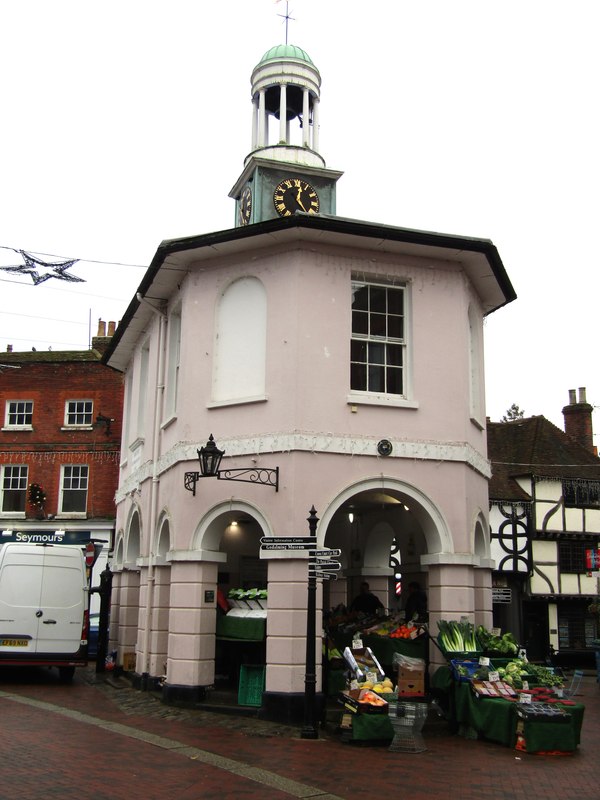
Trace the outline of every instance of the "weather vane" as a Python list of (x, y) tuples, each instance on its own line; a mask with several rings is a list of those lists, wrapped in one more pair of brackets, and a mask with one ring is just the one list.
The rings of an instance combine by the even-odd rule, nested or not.
[[(286, 11), (285, 15), (283, 14), (279, 14), (277, 15), (285, 19), (285, 44), (288, 45), (288, 29), (290, 20), (295, 21), (295, 18), (291, 17), (289, 11), (289, 4), (288, 0), (286, 0)], [(280, 0), (276, 0), (276, 2), (280, 2)]]

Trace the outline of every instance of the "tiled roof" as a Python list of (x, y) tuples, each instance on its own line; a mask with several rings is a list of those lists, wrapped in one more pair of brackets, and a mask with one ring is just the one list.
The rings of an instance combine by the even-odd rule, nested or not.
[(36, 351), (8, 352), (0, 353), (0, 364), (14, 365), (38, 363), (51, 363), (93, 361), (100, 361), (101, 355), (99, 352), (93, 349), (81, 351)]
[(514, 479), (519, 476), (532, 475), (540, 477), (577, 478), (600, 480), (600, 459), (582, 446), (544, 417), (540, 415), (504, 423), (488, 422), (487, 429), (488, 457), (492, 465), (492, 475), (489, 490), (491, 500), (521, 500), (530, 499), (528, 495)]

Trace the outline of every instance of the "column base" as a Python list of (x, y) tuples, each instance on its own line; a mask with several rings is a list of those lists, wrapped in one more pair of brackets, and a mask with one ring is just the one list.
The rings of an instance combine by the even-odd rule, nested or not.
[(179, 707), (189, 708), (200, 707), (207, 696), (207, 691), (205, 686), (176, 685), (165, 683), (162, 687), (162, 702), (168, 705)]
[[(304, 693), (265, 692), (262, 695), (262, 700), (258, 715), (259, 719), (290, 725), (300, 725), (304, 722), (305, 712), (305, 697)], [(316, 693), (315, 698), (315, 719), (317, 723), (321, 720), (325, 703), (325, 699), (323, 693)]]

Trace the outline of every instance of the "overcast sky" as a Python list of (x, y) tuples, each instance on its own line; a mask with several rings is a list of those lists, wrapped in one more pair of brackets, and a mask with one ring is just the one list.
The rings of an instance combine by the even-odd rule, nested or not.
[[(291, 0), (289, 41), (307, 50), (322, 75), (320, 150), (330, 168), (345, 171), (338, 184), (337, 211), (342, 216), (411, 228), (492, 239), (519, 298), (485, 320), (487, 415), (498, 421), (514, 401), (529, 415), (542, 414), (561, 427), (569, 389), (586, 386), (589, 403), (600, 405), (600, 372), (598, 368), (598, 248), (600, 165), (598, 98), (600, 6), (597, 1), (487, 0)], [(0, 9), (1, 128), (0, 135), (0, 266), (23, 264), (20, 249), (45, 260), (81, 259), (66, 271), (85, 282), (48, 280), (35, 286), (30, 276), (0, 271), (0, 357), (10, 343), (14, 350), (86, 348), (99, 320), (120, 319), (161, 241), (234, 226), (234, 203), (227, 195), (239, 175), (251, 143), (250, 73), (269, 47), (285, 41), (285, 0), (193, 0), (1, 0)]]

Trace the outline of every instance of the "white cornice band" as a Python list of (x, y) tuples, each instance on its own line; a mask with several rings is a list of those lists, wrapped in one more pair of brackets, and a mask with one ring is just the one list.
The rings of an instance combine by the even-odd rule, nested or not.
[[(489, 461), (478, 451), (466, 442), (408, 441), (392, 439), (393, 450), (390, 456), (382, 457), (377, 455), (377, 439), (373, 437), (357, 437), (296, 432), (291, 433), (277, 433), (220, 440), (217, 445), (225, 451), (228, 457), (248, 456), (256, 459), (260, 456), (291, 452), (332, 453), (340, 455), (370, 457), (389, 462), (395, 459), (407, 459), (420, 461), (453, 462), (464, 463), (488, 479), (492, 476)], [(145, 462), (129, 476), (116, 493), (116, 501), (121, 502), (129, 495), (137, 492), (144, 481), (161, 475), (179, 463), (197, 462), (197, 451), (205, 442), (190, 444), (180, 442), (159, 458), (154, 471), (151, 462)]]

